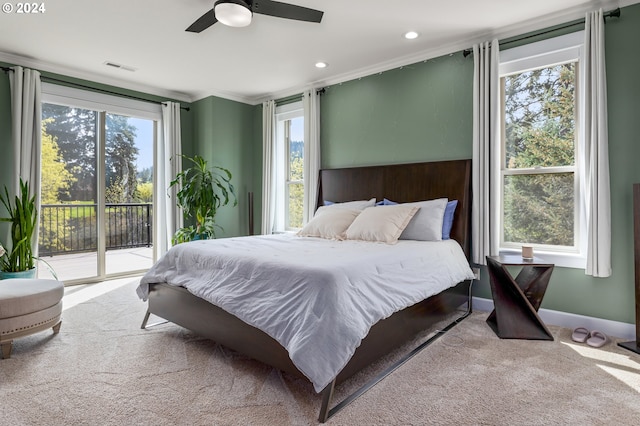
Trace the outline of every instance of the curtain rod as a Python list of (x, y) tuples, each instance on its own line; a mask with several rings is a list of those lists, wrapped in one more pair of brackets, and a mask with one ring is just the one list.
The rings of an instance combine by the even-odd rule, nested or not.
[(275, 100), (275, 104), (278, 105), (283, 105), (295, 102), (301, 100), (303, 96), (303, 94), (295, 94), (297, 95), (292, 95), (287, 97)]
[[(166, 105), (166, 102), (155, 101), (132, 95), (123, 94), (105, 89), (98, 88), (85, 85), (84, 84), (67, 81), (46, 76), (41, 76), (41, 80), (46, 82), (50, 82), (73, 86), (75, 87), (98, 92), (126, 98), (130, 99), (159, 104)], [(14, 71), (13, 68), (5, 67), (0, 67), (5, 73), (12, 72)], [(180, 108), (183, 110), (190, 111), (190, 107), (185, 107), (181, 106)]]
[[(293, 95), (283, 98), (275, 100), (276, 105), (284, 105), (300, 100), (304, 97), (304, 93), (300, 93), (300, 94)], [(321, 95), (325, 93), (326, 92), (326, 88), (322, 88), (316, 89), (316, 94)]]
[[(510, 39), (502, 43), (501, 42), (501, 46), (508, 44), (517, 42), (525, 40), (547, 34), (553, 32), (573, 27), (579, 25), (583, 25), (585, 22), (585, 18), (577, 21), (561, 26), (527, 35)], [(621, 14), (620, 7), (616, 9), (602, 15), (604, 19), (612, 17), (620, 18)], [(472, 54), (473, 50), (471, 49), (464, 49), (463, 52), (463, 56), (466, 57)]]

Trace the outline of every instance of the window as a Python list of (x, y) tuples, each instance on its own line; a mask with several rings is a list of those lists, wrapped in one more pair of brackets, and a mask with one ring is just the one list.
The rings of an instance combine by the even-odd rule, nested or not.
[(544, 253), (544, 258), (561, 266), (584, 267), (584, 226), (582, 218), (583, 205), (580, 195), (579, 143), (580, 83), (580, 59), (583, 34), (580, 32), (501, 52), (500, 77), (501, 117), (501, 131), (497, 180), (500, 203), (498, 214), (500, 251), (518, 250), (525, 244), (534, 246), (536, 253)]
[(277, 172), (276, 185), (276, 230), (281, 232), (286, 231), (293, 231), (301, 228), (303, 224), (304, 182), (304, 114), (302, 102), (297, 102), (281, 106), (276, 109), (276, 139), (277, 143), (276, 154), (276, 168)]

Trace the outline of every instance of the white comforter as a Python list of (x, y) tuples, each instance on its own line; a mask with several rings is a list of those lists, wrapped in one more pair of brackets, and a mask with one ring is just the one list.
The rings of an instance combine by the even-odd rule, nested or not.
[(428, 242), (402, 240), (394, 245), (354, 241), (336, 241), (283, 234), (279, 235), (230, 238), (199, 241), (177, 245), (155, 264), (142, 279), (137, 290), (139, 297), (146, 300), (150, 283), (166, 283), (187, 288), (191, 292), (267, 333), (287, 349), (293, 363), (311, 381), (318, 393), (331, 382), (347, 363), (373, 324), (400, 310), (465, 280), (473, 279), (473, 274), (459, 244), (453, 240)]

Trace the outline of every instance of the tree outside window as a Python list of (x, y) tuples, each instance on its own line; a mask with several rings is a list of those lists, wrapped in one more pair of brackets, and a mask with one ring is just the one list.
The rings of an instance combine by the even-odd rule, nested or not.
[(304, 183), (304, 141), (294, 139), (299, 139), (292, 130), (292, 125), (302, 129), (304, 120), (301, 116), (285, 122), (288, 152), (287, 157), (288, 162), (287, 183), (286, 181), (287, 189), (288, 199), (287, 214), (287, 229), (297, 229), (302, 228), (303, 224)]
[(502, 245), (531, 244), (572, 247), (576, 246), (576, 163), (575, 159), (576, 87), (577, 61), (504, 76), (502, 80), (503, 110), (504, 117), (501, 177), (503, 188), (502, 220), (503, 228)]

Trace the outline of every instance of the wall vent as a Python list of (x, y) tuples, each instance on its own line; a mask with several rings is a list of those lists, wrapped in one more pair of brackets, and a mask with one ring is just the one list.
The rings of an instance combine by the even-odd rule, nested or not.
[(136, 68), (129, 66), (124, 65), (109, 61), (105, 61), (104, 64), (105, 65), (109, 67), (125, 70), (132, 72), (136, 72)]

